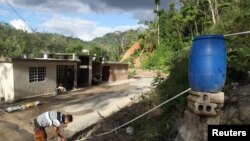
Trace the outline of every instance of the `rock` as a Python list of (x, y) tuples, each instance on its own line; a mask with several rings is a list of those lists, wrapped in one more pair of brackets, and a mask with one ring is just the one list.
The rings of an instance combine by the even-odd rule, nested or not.
[(126, 128), (126, 133), (130, 135), (133, 135), (134, 133), (134, 128), (130, 126)]
[(243, 124), (249, 124), (250, 122), (250, 106), (241, 106), (243, 107), (239, 107), (238, 113), (239, 111), (239, 116), (240, 122), (241, 120)]
[(219, 116), (215, 117), (202, 117), (195, 114), (187, 110), (185, 110), (184, 115), (184, 124), (180, 127), (178, 136), (176, 137), (175, 141), (206, 141), (207, 139), (207, 128), (209, 124), (219, 124), (220, 119)]

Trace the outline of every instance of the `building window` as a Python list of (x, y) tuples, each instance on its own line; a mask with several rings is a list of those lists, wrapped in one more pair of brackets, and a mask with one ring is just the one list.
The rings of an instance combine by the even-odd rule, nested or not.
[(29, 82), (33, 82), (44, 81), (46, 76), (46, 68), (44, 67), (30, 67), (29, 70)]

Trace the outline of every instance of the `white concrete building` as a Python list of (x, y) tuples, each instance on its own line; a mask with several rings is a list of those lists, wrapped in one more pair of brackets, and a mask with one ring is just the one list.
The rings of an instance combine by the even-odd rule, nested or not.
[(74, 60), (65, 60), (43, 59), (22, 59), (0, 58), (0, 95), (1, 101), (11, 101), (17, 99), (34, 96), (46, 94), (51, 94), (55, 93), (55, 89), (61, 82), (67, 89), (71, 89), (77, 86), (77, 69), (78, 61)]

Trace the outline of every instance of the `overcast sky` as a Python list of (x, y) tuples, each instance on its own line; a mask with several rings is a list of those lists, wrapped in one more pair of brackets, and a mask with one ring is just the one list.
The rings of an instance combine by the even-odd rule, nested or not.
[[(139, 21), (149, 20), (153, 20), (154, 0), (0, 0), (0, 21), (11, 24), (18, 29), (27, 30), (28, 32), (32, 32), (31, 27), (37, 31), (42, 32), (57, 33), (65, 35), (75, 37), (88, 41), (98, 37), (102, 36), (107, 33), (117, 31), (125, 31), (129, 29), (135, 29), (139, 27), (145, 27), (142, 25), (138, 25)], [(166, 9), (168, 4), (176, 1), (174, 0), (161, 0), (161, 7)], [(11, 3), (10, 4), (23, 19), (22, 21), (19, 16), (11, 9), (7, 2)], [(23, 22), (24, 19), (26, 23)]]

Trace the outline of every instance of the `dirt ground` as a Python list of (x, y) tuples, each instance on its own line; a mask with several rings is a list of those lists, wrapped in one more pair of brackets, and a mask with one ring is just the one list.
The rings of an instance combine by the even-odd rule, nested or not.
[[(33, 141), (33, 126), (30, 124), (36, 116), (43, 112), (50, 110), (59, 110), (63, 113), (69, 113), (73, 115), (76, 122), (69, 126), (61, 128), (62, 132), (68, 136), (70, 136), (96, 122), (96, 120), (99, 120), (101, 116), (107, 116), (117, 111), (128, 104), (131, 98), (138, 94), (142, 93), (146, 90), (150, 90), (150, 84), (154, 76), (156, 76), (154, 72), (149, 73), (145, 73), (141, 72), (138, 79), (132, 79), (105, 84), (100, 85), (76, 90), (67, 94), (56, 96), (49, 95), (19, 100), (12, 103), (0, 103), (0, 109), (2, 109), (0, 112), (0, 125), (1, 129), (0, 134), (1, 140), (10, 141)], [(11, 106), (20, 105), (34, 101), (40, 101), (42, 104), (35, 107), (31, 107), (24, 110), (17, 111), (10, 113), (3, 112), (3, 110)], [(49, 140), (54, 141), (53, 136), (48, 130), (52, 129), (46, 129), (49, 137)], [(78, 125), (77, 121), (83, 123)], [(98, 116), (100, 110), (101, 115)]]
[[(131, 141), (137, 139), (134, 135), (135, 130), (133, 133), (128, 133), (126, 130), (132, 127), (131, 124), (123, 127), (109, 134), (101, 136), (97, 136), (103, 133), (107, 132), (127, 122), (138, 116), (151, 108), (150, 107), (149, 105), (145, 105), (141, 103), (134, 103), (126, 107), (108, 117), (99, 120), (97, 123), (74, 135), (70, 140), (75, 141), (79, 140), (92, 141)], [(151, 116), (156, 114), (157, 111), (151, 112)]]
[[(137, 136), (135, 128), (132, 133), (127, 132), (127, 129), (134, 126), (133, 124), (127, 125), (111, 133), (106, 134), (101, 136), (102, 133), (106, 133), (123, 124), (129, 121), (153, 107), (148, 106), (151, 104), (139, 103), (134, 103), (120, 110), (119, 112), (115, 113), (108, 117), (102, 119), (97, 123), (74, 135), (71, 140), (74, 141), (78, 140), (85, 141), (127, 141), (138, 140), (138, 134)], [(235, 88), (230, 88), (225, 94), (225, 104), (222, 109), (223, 112), (219, 115), (220, 120), (220, 124), (233, 124), (240, 125), (242, 124), (249, 125), (250, 121), (250, 84), (243, 86), (239, 86)], [(177, 126), (175, 128), (181, 127), (185, 124), (183, 119), (176, 121), (179, 123), (173, 123)], [(147, 115), (149, 116), (156, 117), (162, 112), (157, 110)], [(184, 132), (183, 128), (179, 128), (180, 133), (178, 135), (176, 139), (178, 141), (184, 139), (180, 135)], [(190, 129), (184, 131), (191, 132), (195, 133), (197, 132)], [(192, 136), (189, 136), (191, 139), (192, 141)], [(198, 130), (195, 127), (194, 130)], [(186, 138), (188, 136), (182, 136)], [(197, 136), (198, 134), (193, 135)], [(155, 141), (158, 139), (154, 139)]]
[[(70, 140), (74, 141), (78, 141), (82, 140), (87, 141), (131, 141), (137, 139), (134, 135), (135, 131), (132, 133), (128, 133), (127, 131), (130, 127), (134, 128), (132, 126), (128, 125), (121, 128), (116, 131), (109, 134), (107, 134), (103, 136), (99, 136), (100, 134), (108, 132), (121, 125), (129, 121), (152, 108), (149, 103), (137, 103), (138, 101), (141, 97), (136, 98), (138, 99), (134, 101), (129, 104), (125, 107), (121, 109), (117, 112), (107, 117), (104, 117), (99, 120), (94, 124), (93, 124), (87, 128), (75, 134)], [(136, 70), (136, 77), (153, 78), (157, 77), (159, 75), (164, 78), (167, 77), (167, 74), (161, 74), (156, 72), (152, 72), (140, 70)], [(151, 112), (150, 116), (158, 116), (160, 112), (158, 111), (160, 110), (156, 110), (152, 112)], [(147, 93), (145, 93), (142, 97), (146, 97), (147, 97)]]

